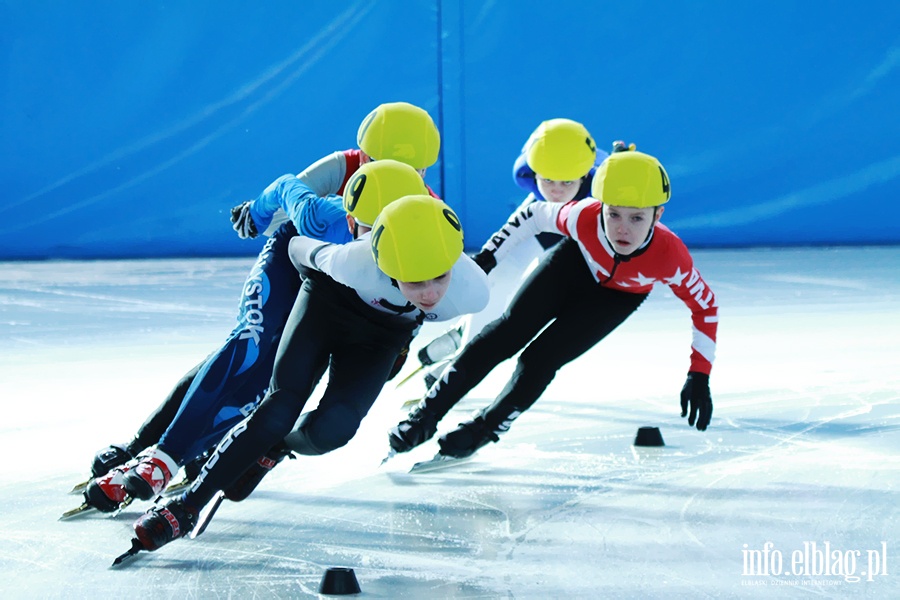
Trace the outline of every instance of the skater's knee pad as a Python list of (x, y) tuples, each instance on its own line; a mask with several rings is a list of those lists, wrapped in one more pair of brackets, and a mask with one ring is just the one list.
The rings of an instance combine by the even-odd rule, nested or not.
[(346, 445), (352, 438), (358, 429), (361, 420), (357, 412), (351, 407), (336, 405), (325, 409), (316, 409), (305, 414), (300, 420), (296, 428), (284, 438), (285, 442), (291, 450), (303, 455), (317, 455), (324, 454)]

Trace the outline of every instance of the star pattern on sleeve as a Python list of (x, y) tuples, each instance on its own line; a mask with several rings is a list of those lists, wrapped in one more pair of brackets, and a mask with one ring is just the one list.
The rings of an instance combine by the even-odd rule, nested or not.
[(652, 277), (648, 277), (644, 275), (639, 271), (636, 277), (629, 278), (633, 281), (639, 286), (643, 286), (650, 285), (655, 283), (656, 279)]
[(678, 266), (675, 273), (671, 277), (664, 279), (665, 283), (670, 286), (681, 286), (689, 274), (689, 272), (682, 272)]

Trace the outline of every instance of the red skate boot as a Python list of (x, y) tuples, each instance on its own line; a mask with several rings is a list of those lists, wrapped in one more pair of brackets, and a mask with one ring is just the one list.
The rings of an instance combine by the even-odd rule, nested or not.
[(145, 550), (154, 551), (172, 541), (188, 534), (196, 524), (199, 512), (186, 506), (181, 499), (174, 499), (163, 505), (155, 506), (139, 518), (133, 525), (136, 537)]
[(166, 453), (157, 448), (150, 448), (140, 454), (135, 465), (124, 474), (123, 482), (125, 490), (129, 495), (142, 500), (150, 500), (162, 492), (168, 484), (172, 477), (179, 469), (178, 463)]
[(123, 484), (125, 474), (131, 467), (133, 462), (114, 468), (102, 477), (98, 477), (90, 481), (84, 491), (85, 502), (101, 512), (108, 513), (116, 511), (127, 498), (127, 492)]

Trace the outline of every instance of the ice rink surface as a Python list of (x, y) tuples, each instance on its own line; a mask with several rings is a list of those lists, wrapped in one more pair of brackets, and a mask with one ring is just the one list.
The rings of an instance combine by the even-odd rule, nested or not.
[[(436, 452), (434, 441), (378, 467), (387, 450), (386, 430), (405, 414), (402, 403), (425, 389), (418, 379), (397, 390), (390, 382), (351, 444), (329, 455), (283, 462), (243, 503), (225, 503), (204, 535), (143, 554), (122, 570), (107, 569), (113, 558), (128, 548), (132, 522), (149, 504), (137, 502), (115, 518), (96, 515), (59, 523), (57, 516), (81, 501), (65, 492), (86, 475), (94, 451), (110, 443), (127, 441), (180, 376), (220, 343), (233, 326), (238, 291), (254, 259), (0, 263), (0, 397), (5, 415), (0, 427), (0, 595), (4, 598), (316, 598), (320, 579), (329, 565), (354, 568), (365, 598), (900, 598), (900, 391), (900, 247), (865, 248), (695, 251), (696, 265), (718, 295), (721, 320), (711, 386), (716, 409), (708, 432), (696, 432), (681, 418), (678, 398), (688, 364), (691, 335), (689, 310), (665, 288), (658, 288), (631, 319), (583, 357), (563, 369), (536, 405), (497, 443), (450, 470), (412, 475), (406, 469)], [(495, 369), (441, 424), (442, 432), (494, 398), (512, 369), (510, 361)], [(638, 426), (659, 426), (667, 446), (638, 450), (631, 444)], [(429, 324), (413, 349), (445, 328)]]

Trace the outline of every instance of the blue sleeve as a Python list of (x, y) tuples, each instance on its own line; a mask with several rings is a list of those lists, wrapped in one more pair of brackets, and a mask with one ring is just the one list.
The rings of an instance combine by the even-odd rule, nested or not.
[(342, 244), (351, 240), (352, 236), (348, 229), (342, 198), (333, 194), (323, 197), (317, 196), (313, 190), (294, 175), (285, 175), (275, 180), (251, 205), (251, 213), (258, 230), (266, 229), (278, 207), (283, 209), (294, 224), (299, 234), (319, 240)]
[(299, 234), (323, 241), (338, 244), (344, 244), (352, 241), (353, 237), (349, 230), (341, 196), (330, 195), (323, 198), (315, 196), (300, 205), (296, 211), (290, 211), (291, 218)]
[(250, 210), (252, 218), (259, 232), (265, 231), (271, 223), (273, 217), (278, 209), (283, 207), (282, 199), (280, 196), (282, 192), (282, 184), (291, 179), (296, 179), (296, 176), (292, 174), (287, 174), (280, 177), (270, 184), (256, 199), (251, 202)]
[(513, 171), (513, 176), (514, 180), (518, 186), (527, 192), (533, 193), (537, 199), (544, 200), (537, 187), (536, 176), (533, 170), (527, 164), (525, 154), (520, 154), (514, 164)]

